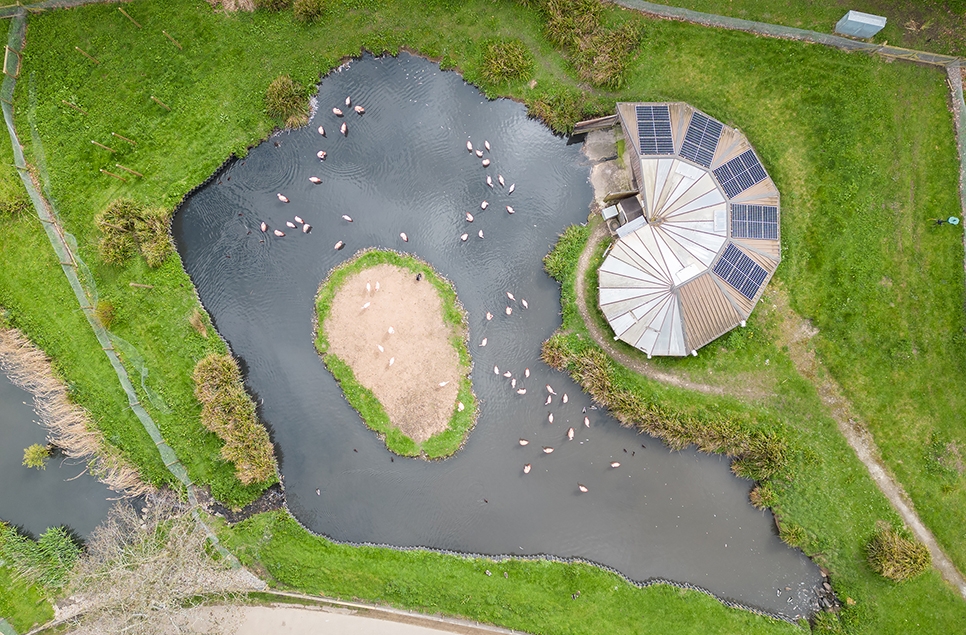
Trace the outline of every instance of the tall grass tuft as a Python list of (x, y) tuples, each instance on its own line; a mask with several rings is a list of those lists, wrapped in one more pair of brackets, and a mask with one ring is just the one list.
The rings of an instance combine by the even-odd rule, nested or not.
[(195, 308), (188, 319), (189, 324), (203, 337), (208, 338), (208, 330), (203, 316), (199, 309)]
[(585, 97), (584, 93), (578, 90), (561, 86), (544, 93), (528, 96), (525, 102), (530, 115), (543, 121), (556, 133), (569, 133), (573, 128), (574, 124), (581, 120), (583, 112)]
[(484, 47), (482, 73), (487, 82), (500, 83), (513, 80), (526, 79), (532, 75), (534, 68), (534, 57), (530, 50), (520, 39), (505, 39), (488, 42)]
[(114, 321), (116, 314), (116, 309), (113, 303), (108, 300), (98, 300), (95, 307), (94, 312), (95, 315), (98, 320), (105, 328), (110, 329)]
[(632, 58), (633, 51), (639, 46), (643, 37), (643, 27), (637, 22), (633, 20), (623, 24), (615, 29), (600, 29), (581, 42), (580, 46), (574, 53), (574, 65), (580, 78), (591, 83), (594, 87), (604, 87), (613, 89), (622, 87), (625, 80), (625, 72)]
[(213, 353), (200, 360), (194, 369), (195, 395), (202, 404), (201, 421), (205, 427), (219, 436), (225, 442), (221, 452), (223, 458), (235, 465), (237, 477), (245, 485), (268, 481), (276, 476), (277, 470), (273, 447), (266, 429), (257, 420), (255, 405), (243, 387), (240, 370), (231, 355)]
[(144, 257), (150, 267), (158, 267), (173, 250), (170, 239), (169, 228), (171, 213), (163, 208), (149, 208), (131, 199), (119, 198), (111, 202), (106, 209), (95, 218), (95, 223), (102, 235), (99, 248), (102, 259), (111, 264), (120, 264), (139, 253)]
[(931, 563), (931, 556), (926, 546), (919, 542), (905, 536), (891, 527), (887, 522), (879, 521), (873, 536), (867, 545), (867, 559), (872, 569), (884, 577), (897, 582), (901, 582), (916, 577), (927, 569)]
[(292, 0), (254, 0), (254, 5), (256, 9), (263, 9), (271, 11), (281, 11), (288, 8), (292, 5)]
[(80, 547), (67, 530), (62, 527), (53, 527), (48, 529), (35, 541), (20, 533), (9, 525), (0, 522), (0, 560), (5, 560), (12, 564), (18, 575), (22, 578), (49, 590), (57, 590), (65, 585), (81, 551)]
[(292, 6), (294, 18), (302, 22), (314, 22), (322, 17), (327, 7), (327, 0), (295, 0)]
[(546, 24), (545, 29), (547, 37), (552, 43), (571, 52), (579, 50), (584, 42), (591, 37), (599, 30), (604, 7), (599, 0), (544, 0), (543, 7), (546, 17)]
[(283, 121), (285, 126), (289, 128), (296, 128), (306, 125), (308, 121), (309, 102), (305, 89), (288, 75), (280, 75), (271, 82), (266, 91), (265, 99), (266, 111), (269, 116)]

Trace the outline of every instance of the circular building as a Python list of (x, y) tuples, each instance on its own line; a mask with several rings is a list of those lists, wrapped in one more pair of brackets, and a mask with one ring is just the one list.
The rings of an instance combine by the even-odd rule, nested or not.
[(779, 192), (744, 135), (684, 103), (618, 103), (617, 114), (625, 139), (637, 192), (603, 211), (618, 235), (599, 270), (599, 305), (617, 337), (650, 355), (681, 356), (696, 353), (697, 349), (746, 321), (780, 261)]

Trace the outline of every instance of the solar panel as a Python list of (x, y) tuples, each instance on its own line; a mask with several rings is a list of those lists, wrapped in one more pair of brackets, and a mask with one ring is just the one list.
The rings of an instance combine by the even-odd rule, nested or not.
[(707, 168), (710, 167), (723, 127), (721, 123), (698, 112), (694, 112), (690, 121), (682, 147), (681, 156)]
[(753, 300), (767, 276), (767, 271), (733, 245), (729, 245), (713, 269), (714, 273), (748, 299)]
[(747, 151), (712, 171), (729, 197), (734, 197), (767, 177), (766, 173), (752, 150)]
[(731, 236), (735, 238), (764, 239), (778, 240), (778, 208), (773, 206), (737, 204), (731, 204)]
[(669, 108), (667, 105), (636, 105), (640, 151), (641, 155), (674, 155), (673, 139), (671, 131)]

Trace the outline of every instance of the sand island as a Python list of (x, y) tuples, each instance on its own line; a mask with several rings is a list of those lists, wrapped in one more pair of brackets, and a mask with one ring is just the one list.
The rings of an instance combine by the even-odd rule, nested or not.
[(457, 452), (476, 420), (476, 402), (469, 378), (471, 365), (466, 341), (467, 333), (466, 318), (452, 285), (415, 257), (384, 250), (367, 250), (333, 270), (320, 287), (316, 300), (317, 325), (316, 346), (326, 365), (339, 382), (348, 401), (358, 411), (366, 424), (383, 437), (389, 450), (402, 455), (441, 458)]

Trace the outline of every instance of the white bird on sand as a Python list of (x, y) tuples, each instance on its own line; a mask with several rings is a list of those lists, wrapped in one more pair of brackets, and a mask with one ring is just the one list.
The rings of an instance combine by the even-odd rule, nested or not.
[(405, 232), (401, 232), (403, 233), (400, 233), (400, 236), (404, 242), (408, 242), (408, 240), (409, 240), (407, 235)]
[(380, 283), (378, 280), (375, 284), (375, 290), (378, 292), (380, 289)]
[(520, 438), (519, 441), (519, 445), (524, 446), (528, 445), (529, 443), (529, 441), (523, 438)]
[(579, 491), (583, 493), (587, 493), (589, 491), (587, 487), (579, 483), (578, 482), (578, 487)]
[(584, 419), (584, 423), (585, 427), (590, 428), (590, 422), (589, 418), (585, 416)]
[(335, 115), (340, 117), (343, 116), (343, 111), (337, 107), (333, 107), (332, 111)]
[(469, 152), (471, 152), (473, 151), (473, 147), (472, 142), (468, 140), (466, 143), (466, 147)]
[(515, 188), (515, 184), (511, 184), (511, 185), (508, 190), (508, 194), (512, 194)]
[(326, 133), (325, 132), (324, 127), (320, 125), (318, 128), (318, 132), (321, 136), (325, 136)]
[(275, 236), (280, 237), (284, 237), (285, 235), (285, 233), (277, 229), (273, 232)]
[(490, 159), (486, 158), (488, 159), (483, 159), (482, 164), (483, 167), (488, 167), (490, 164)]
[(495, 374), (499, 375), (500, 373), (498, 366), (495, 365), (494, 368), (494, 374)]
[(552, 396), (550, 395), (548, 395), (545, 402), (545, 406), (550, 405), (550, 404), (552, 401)]
[(506, 378), (511, 378), (512, 376), (512, 375), (511, 371), (505, 371), (502, 375)]
[(511, 379), (511, 389), (515, 389), (517, 381), (516, 378), (512, 378), (514, 379)]
[(389, 361), (389, 366), (392, 366), (394, 363), (394, 357), (391, 357)]
[(291, 221), (286, 221), (286, 226), (290, 228), (295, 229), (297, 226)]
[(508, 316), (512, 314), (512, 308), (508, 306), (507, 306), (505, 310), (506, 314)]
[(311, 231), (312, 227), (311, 225), (307, 223), (303, 225), (302, 229), (303, 233), (307, 234)]
[(463, 233), (460, 237), (461, 241), (465, 242), (468, 238), (468, 233)]
[(371, 303), (369, 302), (367, 302), (362, 305), (361, 309), (363, 310), (368, 309)]
[(277, 196), (280, 201), (284, 203), (289, 203), (289, 199), (281, 193), (277, 193)]
[(390, 335), (395, 333), (395, 331), (393, 327), (391, 326), (389, 326), (388, 331), (387, 331)]
[(489, 203), (485, 200), (483, 202), (482, 200), (480, 207), (484, 210), (488, 207)]
[(509, 205), (507, 205), (506, 208), (507, 213), (512, 215), (513, 213), (514, 215), (515, 211), (513, 207)]
[(444, 381), (439, 383), (439, 387), (444, 387), (449, 383), (448, 381)]
[(525, 464), (523, 470), (524, 474), (528, 474), (531, 470), (531, 464), (527, 463), (529, 464)]
[(486, 180), (487, 185), (492, 188), (494, 187), (493, 182), (491, 176), (487, 175)]
[(570, 427), (567, 432), (567, 436), (568, 440), (573, 440), (574, 438), (575, 432), (573, 427)]
[(328, 154), (324, 151), (320, 150), (317, 154), (317, 157), (321, 160), (325, 160), (327, 155)]
[(260, 229), (262, 232), (266, 232), (268, 227), (266, 223), (264, 221), (260, 223)]
[(364, 107), (358, 105), (354, 107), (354, 111), (358, 114), (361, 115), (365, 113), (365, 111)]
[(562, 398), (562, 402), (565, 404), (568, 403), (569, 398), (567, 394), (565, 393)]
[(493, 316), (493, 314), (492, 313), (488, 311), (486, 314), (486, 318), (488, 321), (492, 320)]
[(515, 297), (512, 293), (507, 291), (508, 292), (505, 292), (507, 297), (512, 301), (515, 301)]
[(368, 296), (371, 292), (371, 285), (368, 281), (366, 284), (366, 293)]
[(615, 461), (614, 461), (610, 463), (610, 467), (612, 468), (616, 468), (620, 467), (621, 464), (619, 462)]
[(525, 388), (521, 388), (516, 391), (518, 395), (525, 395), (527, 391), (526, 390)]
[(546, 387), (547, 390), (550, 394), (555, 395), (557, 394), (549, 384), (547, 384)]
[(525, 377), (529, 378), (530, 374), (529, 368), (525, 368)]
[(308, 179), (314, 184), (319, 184), (322, 182), (321, 178), (320, 178), (316, 176), (312, 176)]
[(484, 238), (484, 233), (482, 229), (478, 231), (478, 235), (481, 240), (482, 239)]
[(380, 345), (377, 344), (377, 349), (378, 349), (380, 353), (384, 352), (384, 347)]
[(545, 454), (549, 454), (552, 453), (554, 450), (554, 448), (546, 446), (543, 447), (543, 451)]
[(491, 151), (491, 147), (487, 139), (484, 142), (484, 146), (487, 151)]
[(481, 158), (483, 156), (483, 152), (480, 150), (476, 150), (475, 153), (477, 156), (477, 157)]
[(462, 402), (458, 402), (457, 407), (458, 411), (461, 412), (465, 409), (465, 405)]
[(347, 123), (343, 122), (340, 128), (340, 132), (345, 136), (347, 136)]
[(474, 218), (474, 217), (471, 213), (467, 212), (465, 214), (466, 221), (469, 222), (473, 222)]
[(554, 413), (549, 413), (548, 418), (548, 422), (552, 424), (554, 419), (553, 414)]
[(501, 186), (505, 187), (505, 182), (503, 176), (498, 174), (498, 182), (499, 182)]
[(485, 347), (487, 343), (487, 338), (483, 338), (479, 345), (481, 347)]
[(524, 308), (527, 309), (529, 308), (528, 302), (524, 299), (521, 299), (521, 303)]
[(340, 250), (344, 248), (345, 244), (344, 242), (340, 240), (334, 245), (334, 249), (336, 250)]
[(350, 216), (343, 214), (342, 217), (342, 219), (348, 222), (353, 222), (353, 220)]

